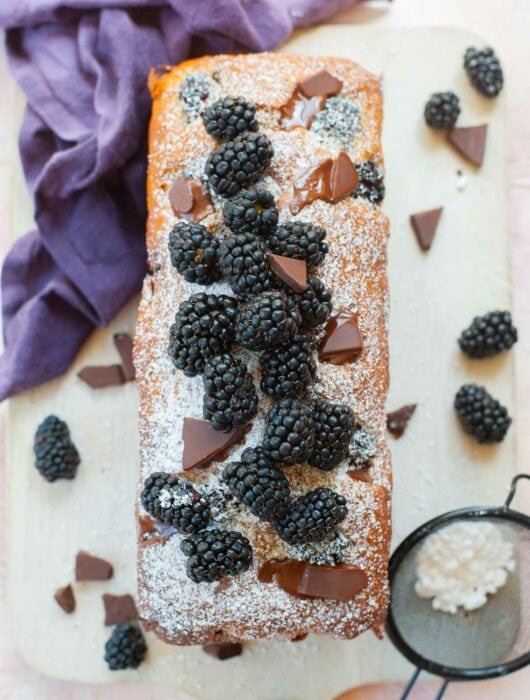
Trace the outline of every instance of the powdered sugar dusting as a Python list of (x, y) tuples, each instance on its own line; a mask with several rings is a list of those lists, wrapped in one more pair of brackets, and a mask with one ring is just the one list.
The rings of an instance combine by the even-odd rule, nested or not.
[[(388, 224), (386, 218), (368, 202), (348, 197), (333, 206), (320, 200), (302, 210), (296, 218), (326, 227), (330, 252), (318, 273), (333, 294), (334, 310), (345, 309), (357, 313), (365, 347), (356, 363), (340, 366), (321, 364), (310, 396), (350, 405), (367, 431), (358, 442), (365, 463), (376, 445), (370, 468), (371, 484), (352, 480), (345, 473), (353, 467), (347, 461), (328, 474), (303, 464), (285, 469), (294, 497), (319, 486), (330, 487), (347, 497), (349, 512), (333, 542), (300, 550), (284, 544), (269, 524), (261, 522), (231, 497), (221, 480), (223, 468), (247, 446), (259, 444), (263, 433), (263, 417), (272, 402), (260, 394), (260, 411), (242, 445), (235, 446), (227, 460), (202, 470), (192, 470), (184, 476), (212, 501), (213, 518), (220, 526), (238, 530), (253, 543), (254, 565), (246, 574), (214, 584), (194, 584), (185, 575), (186, 557), (180, 552), (181, 535), (142, 541), (139, 548), (139, 608), (143, 619), (169, 641), (180, 643), (202, 643), (227, 639), (292, 638), (307, 630), (339, 637), (351, 637), (374, 625), (384, 616), (388, 593), (386, 574), (389, 542), (390, 463), (385, 438), (385, 401), (388, 381), (386, 247)], [(201, 377), (188, 378), (174, 368), (167, 354), (168, 332), (179, 304), (190, 295), (205, 289), (185, 282), (170, 265), (167, 249), (167, 234), (177, 220), (169, 205), (167, 192), (176, 175), (185, 171), (201, 178), (205, 160), (215, 145), (198, 120), (191, 125), (179, 99), (181, 79), (194, 71), (189, 62), (182, 73), (175, 69), (157, 82), (149, 164), (149, 203), (148, 246), (151, 269), (156, 272), (145, 280), (138, 322), (135, 355), (140, 396), (141, 482), (153, 471), (179, 471), (182, 457), (182, 423), (185, 416), (202, 418), (203, 389)], [(340, 144), (325, 143), (314, 134), (300, 128), (286, 133), (278, 127), (278, 110), (299, 80), (325, 67), (344, 81), (344, 95), (353, 97), (359, 109), (359, 126), (348, 150), (355, 159), (370, 158), (380, 163), (380, 99), (377, 80), (347, 60), (331, 65), (324, 59), (297, 59), (276, 55), (239, 56), (201, 60), (201, 72), (215, 71), (219, 93), (241, 95), (258, 103), (258, 122), (273, 144), (275, 156), (263, 183), (276, 196), (282, 221), (294, 219), (288, 208), (293, 178), (310, 164), (331, 156)], [(260, 562), (288, 557), (306, 558), (317, 563), (348, 562), (366, 570), (369, 584), (352, 602), (293, 599), (274, 584), (261, 584), (255, 575)], [(216, 211), (200, 223), (223, 236), (221, 198), (213, 198)], [(206, 290), (212, 293), (231, 293), (226, 283), (217, 283)], [(246, 362), (250, 356), (245, 351), (237, 351)], [(256, 357), (249, 368), (256, 374)]]

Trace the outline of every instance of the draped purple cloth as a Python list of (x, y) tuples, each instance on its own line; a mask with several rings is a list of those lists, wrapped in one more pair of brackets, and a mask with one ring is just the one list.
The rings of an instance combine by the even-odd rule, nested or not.
[(151, 66), (177, 63), (188, 57), (209, 53), (269, 50), (287, 37), (294, 27), (315, 22), (361, 0), (4, 0), (0, 5), (0, 27), (5, 28), (9, 64), (28, 101), (20, 136), (20, 150), (27, 183), (34, 200), (36, 229), (18, 241), (7, 256), (1, 273), (5, 351), (0, 360), (0, 400), (63, 374), (93, 327), (106, 325), (130, 297), (139, 290), (145, 271), (145, 198), (146, 130), (151, 104), (145, 80)]

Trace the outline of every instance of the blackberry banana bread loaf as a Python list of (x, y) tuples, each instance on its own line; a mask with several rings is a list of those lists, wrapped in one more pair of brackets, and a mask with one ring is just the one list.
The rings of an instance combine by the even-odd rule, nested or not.
[(379, 208), (384, 194), (381, 143), (382, 101), (378, 79), (348, 60), (264, 54), (200, 58), (150, 76), (153, 109), (149, 138), (147, 249), (150, 271), (143, 288), (135, 341), (135, 360), (140, 398), (141, 475), (137, 500), (139, 612), (147, 627), (172, 644), (195, 644), (268, 638), (291, 640), (313, 633), (349, 639), (383, 622), (388, 602), (387, 560), (389, 556), (391, 468), (385, 437), (385, 401), (388, 385), (386, 244), (390, 226)]

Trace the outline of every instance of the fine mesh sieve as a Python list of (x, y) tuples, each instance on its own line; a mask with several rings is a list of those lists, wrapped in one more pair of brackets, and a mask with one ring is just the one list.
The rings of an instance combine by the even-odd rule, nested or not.
[[(398, 650), (416, 666), (416, 671), (400, 699), (407, 698), (421, 671), (425, 670), (445, 679), (436, 698), (441, 698), (451, 680), (480, 680), (505, 675), (530, 664), (530, 517), (510, 509), (519, 479), (530, 479), (530, 475), (520, 474), (513, 479), (509, 494), (504, 505), (497, 508), (475, 507), (451, 511), (424, 524), (405, 539), (391, 557), (389, 568), (391, 591), (391, 603), (386, 627), (389, 636)], [(415, 592), (416, 570), (416, 559), (426, 537), (447, 526), (462, 521), (490, 522), (502, 532), (502, 537), (513, 544), (516, 567), (509, 575), (506, 584), (490, 597), (484, 607), (468, 612), (461, 610), (453, 615), (433, 609), (431, 599), (422, 598)]]

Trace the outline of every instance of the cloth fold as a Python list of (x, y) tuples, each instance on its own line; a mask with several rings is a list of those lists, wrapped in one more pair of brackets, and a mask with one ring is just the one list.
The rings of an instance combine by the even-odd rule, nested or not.
[(4, 262), (1, 279), (5, 351), (0, 360), (0, 400), (58, 376), (66, 370), (94, 326), (105, 326), (139, 288), (145, 273), (145, 198), (146, 134), (151, 102), (145, 81), (151, 66), (179, 63), (187, 57), (210, 53), (270, 50), (287, 37), (294, 27), (310, 24), (363, 0), (29, 0), (0, 4), (0, 27), (6, 29), (6, 45), (11, 69), (28, 100), (20, 137), (20, 150), (27, 183), (34, 200), (37, 228), (16, 243)]

